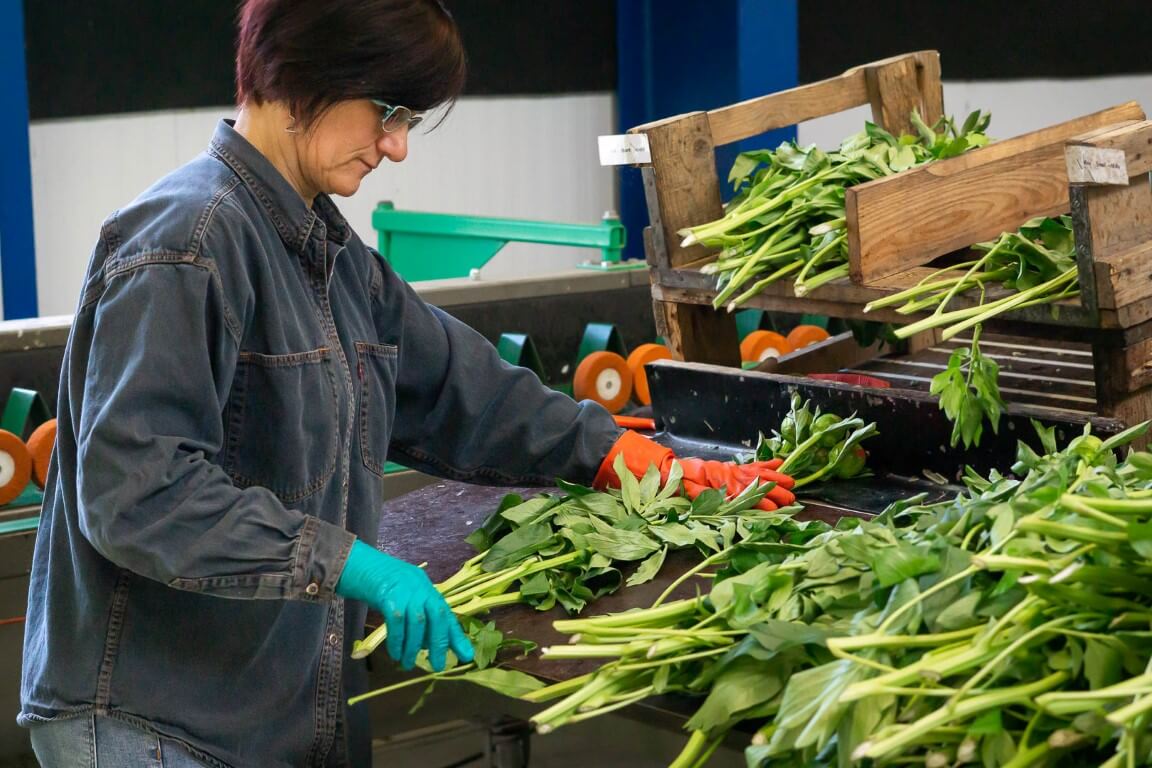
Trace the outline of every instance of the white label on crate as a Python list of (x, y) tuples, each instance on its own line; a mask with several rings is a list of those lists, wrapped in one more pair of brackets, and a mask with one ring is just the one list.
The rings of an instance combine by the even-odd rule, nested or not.
[(646, 134), (626, 134), (622, 135), (603, 135), (598, 137), (600, 165), (605, 166), (635, 164), (646, 164), (651, 162), (650, 148)]
[(1129, 184), (1125, 152), (1120, 149), (1114, 149), (1083, 146), (1068, 146), (1066, 150), (1066, 160), (1069, 183), (1080, 184), (1125, 185)]

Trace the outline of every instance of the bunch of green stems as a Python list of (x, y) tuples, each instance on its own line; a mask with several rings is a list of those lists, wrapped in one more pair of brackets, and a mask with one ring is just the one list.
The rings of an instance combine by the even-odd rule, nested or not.
[(849, 276), (845, 199), (845, 187), (890, 175), (934, 160), (952, 156), (986, 144), (987, 116), (975, 111), (959, 129), (946, 117), (928, 127), (914, 111), (911, 117), (918, 134), (897, 137), (868, 122), (864, 130), (844, 140), (836, 151), (827, 153), (814, 146), (801, 147), (793, 141), (781, 144), (777, 149), (746, 152), (738, 156), (728, 177), (737, 192), (719, 219), (681, 230), (683, 247), (699, 244), (720, 249), (717, 259), (701, 268), (703, 273), (716, 275), (717, 292), (712, 305), (734, 310), (778, 280), (792, 279), (795, 296), (803, 296), (832, 281)]
[(707, 694), (688, 726), (692, 736), (674, 767), (702, 766), (730, 730), (743, 722), (758, 729), (747, 752), (748, 766), (951, 765), (979, 764), (991, 768), (1102, 765), (1112, 768), (1149, 764), (1152, 753), (1152, 453), (1134, 452), (1119, 462), (1114, 451), (1148, 430), (1147, 423), (1104, 441), (1086, 432), (1058, 451), (1053, 430), (1040, 430), (1043, 456), (1022, 443), (1014, 476), (968, 474), (968, 492), (933, 505), (898, 504), (876, 521), (832, 529), (788, 555), (772, 551), (743, 573), (729, 568), (708, 595), (621, 614), (556, 623), (575, 643), (544, 649), (545, 658), (610, 658), (590, 674), (532, 692), (528, 701), (562, 698), (532, 718), (542, 731), (618, 709), (655, 693), (680, 692)]
[[(896, 312), (903, 315), (912, 315), (933, 309), (926, 317), (895, 329), (896, 337), (907, 338), (926, 329), (944, 327), (942, 336), (945, 340), (1007, 312), (1044, 304), (1053, 304), (1079, 295), (1072, 228), (1068, 216), (1057, 219), (1035, 219), (1024, 225), (1020, 231), (1003, 233), (996, 241), (974, 246), (986, 252), (977, 259), (933, 271), (914, 286), (869, 303), (864, 308), (865, 312), (886, 307), (897, 307)], [(955, 298), (977, 296), (977, 304), (949, 310)], [(1007, 289), (1006, 295), (991, 301), (986, 300), (988, 290), (995, 285)]]

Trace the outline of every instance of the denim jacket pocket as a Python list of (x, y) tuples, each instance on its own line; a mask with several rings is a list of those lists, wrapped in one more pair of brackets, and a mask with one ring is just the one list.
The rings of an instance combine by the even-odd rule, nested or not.
[(262, 486), (270, 490), (286, 503), (296, 502), (320, 490), (334, 473), (337, 455), (337, 400), (335, 375), (330, 347), (323, 347), (310, 351), (281, 355), (241, 352), (230, 398), (224, 414), (226, 432), (223, 467), (238, 487)]
[(357, 341), (355, 345), (357, 356), (360, 448), (364, 465), (372, 472), (383, 476), (386, 462), (395, 402), (395, 387), (398, 358), (397, 346)]

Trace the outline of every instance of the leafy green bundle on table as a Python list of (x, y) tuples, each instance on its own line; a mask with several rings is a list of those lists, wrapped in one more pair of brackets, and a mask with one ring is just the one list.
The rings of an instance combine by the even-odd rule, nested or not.
[(702, 267), (703, 272), (716, 275), (715, 309), (727, 305), (730, 312), (773, 283), (787, 277), (793, 279), (796, 296), (803, 296), (829, 281), (848, 276), (845, 188), (936, 160), (954, 156), (987, 143), (985, 132), (991, 116), (974, 111), (959, 129), (948, 117), (928, 127), (915, 111), (911, 117), (918, 134), (897, 137), (872, 123), (866, 123), (865, 130), (844, 140), (837, 152), (825, 152), (814, 146), (802, 148), (794, 141), (785, 142), (774, 150), (760, 150), (739, 154), (728, 177), (737, 193), (726, 205), (722, 219), (681, 230), (684, 246), (699, 244), (722, 249), (716, 261)]
[(1147, 431), (1147, 423), (1104, 441), (1087, 432), (1059, 451), (1052, 431), (1039, 428), (1044, 455), (1021, 443), (1012, 476), (966, 474), (967, 491), (948, 501), (918, 506), (916, 498), (894, 506), (872, 522), (845, 521), (794, 551), (750, 547), (732, 559), (708, 595), (615, 615), (558, 622), (557, 629), (578, 635), (576, 644), (544, 649), (544, 656), (613, 658), (594, 673), (525, 695), (531, 702), (563, 697), (533, 718), (543, 731), (659, 693), (682, 692), (706, 696), (687, 726), (693, 733), (675, 767), (699, 766), (737, 723), (761, 725), (747, 751), (748, 766), (971, 765), (998, 767), (1103, 765), (1109, 768), (1149, 764), (1152, 751), (1152, 454), (1137, 451), (1118, 461), (1114, 451)]
[[(716, 489), (705, 490), (692, 500), (681, 495), (682, 469), (675, 461), (664, 483), (655, 465), (640, 479), (636, 479), (618, 456), (615, 468), (622, 487), (600, 491), (558, 479), (559, 494), (543, 494), (527, 500), (515, 493), (505, 496), (496, 512), (466, 539), (479, 553), (437, 586), (478, 649), (475, 663), (428, 676), (432, 679), (467, 679), (512, 695), (534, 688), (531, 679), (506, 670), (485, 670), (501, 649), (526, 647), (520, 640), (505, 641), (493, 624), (474, 618), (502, 605), (526, 604), (543, 611), (559, 605), (574, 615), (600, 596), (646, 582), (657, 576), (670, 550), (694, 549), (702, 556), (699, 564), (677, 579), (665, 594), (706, 567), (723, 563), (746, 546), (794, 547), (823, 530), (821, 522), (792, 520), (799, 504), (767, 514), (755, 507), (774, 484), (754, 483), (730, 499)], [(818, 413), (796, 397), (787, 418), (802, 420), (801, 434), (820, 440), (837, 434), (835, 456), (844, 456), (822, 469), (813, 465), (808, 447), (790, 452), (784, 463), (811, 470), (808, 483), (823, 476), (838, 462), (855, 461), (849, 453), (876, 430), (859, 419)], [(354, 646), (353, 658), (369, 656), (387, 637), (383, 624)], [(395, 689), (391, 686), (357, 697), (357, 701)], [(817, 430), (809, 423), (813, 415), (823, 420)], [(401, 683), (400, 687), (422, 681), (423, 677)]]

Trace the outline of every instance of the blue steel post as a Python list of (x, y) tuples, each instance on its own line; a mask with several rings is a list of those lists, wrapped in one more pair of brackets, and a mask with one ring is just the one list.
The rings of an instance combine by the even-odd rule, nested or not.
[[(738, 100), (744, 100), (792, 88), (798, 86), (798, 0), (739, 0), (737, 27), (738, 52)], [(738, 151), (767, 148), (774, 148), (784, 141), (796, 138), (796, 127), (778, 129), (737, 143)]]
[(25, 55), (23, 5), (19, 0), (3, 0), (0, 4), (0, 281), (2, 285), (3, 313), (5, 320), (38, 316), (29, 144), (29, 113)]
[[(797, 86), (798, 0), (617, 0), (618, 128), (619, 133), (643, 123), (691, 111), (714, 109), (734, 102)], [(644, 258), (641, 231), (649, 223), (640, 172), (627, 166), (619, 168), (620, 216), (628, 235), (624, 258)], [(719, 149), (716, 166), (723, 181), (737, 152), (749, 148), (771, 148), (796, 134), (790, 127)], [(721, 191), (726, 198), (730, 193), (726, 186)]]

